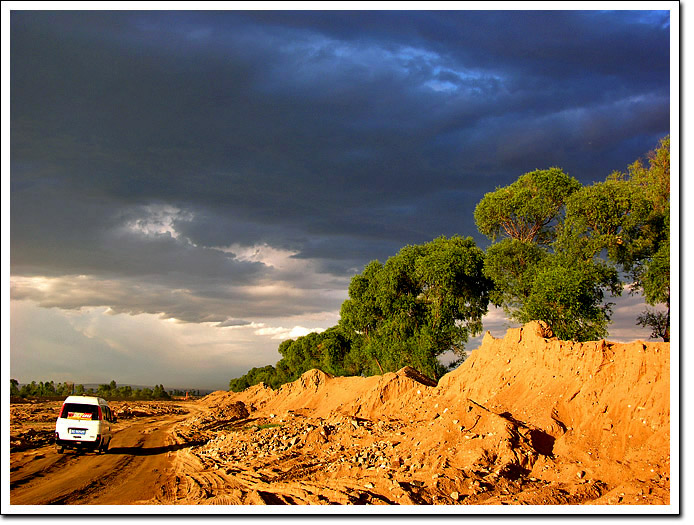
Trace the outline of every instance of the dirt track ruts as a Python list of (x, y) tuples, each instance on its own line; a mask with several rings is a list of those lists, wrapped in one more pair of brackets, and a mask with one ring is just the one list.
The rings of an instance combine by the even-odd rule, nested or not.
[[(108, 453), (103, 455), (92, 452), (77, 453), (71, 450), (59, 455), (53, 446), (41, 447), (25, 454), (11, 465), (10, 484), (10, 504), (15, 505), (79, 504), (100, 505), (115, 505), (168, 503), (165, 486), (170, 485), (173, 477), (172, 459), (175, 452), (192, 444), (174, 442), (169, 431), (174, 424), (190, 416), (190, 413), (171, 416), (160, 416), (132, 422), (123, 421), (116, 424), (113, 439)], [(188, 408), (194, 413), (195, 408), (192, 403)]]

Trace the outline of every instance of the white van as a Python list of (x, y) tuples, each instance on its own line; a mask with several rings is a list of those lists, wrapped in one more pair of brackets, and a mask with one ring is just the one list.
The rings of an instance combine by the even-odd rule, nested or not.
[(85, 396), (68, 396), (63, 403), (59, 416), (56, 422), (55, 437), (57, 453), (63, 453), (65, 448), (98, 450), (101, 454), (108, 449), (112, 438), (111, 423), (116, 423), (116, 418), (109, 407), (107, 402), (102, 398)]

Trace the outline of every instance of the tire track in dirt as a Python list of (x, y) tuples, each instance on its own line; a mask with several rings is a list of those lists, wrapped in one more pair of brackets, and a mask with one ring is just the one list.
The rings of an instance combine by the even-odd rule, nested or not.
[(170, 435), (171, 427), (189, 414), (172, 416), (161, 416), (129, 423), (127, 427), (116, 430), (111, 447), (106, 454), (88, 453), (72, 453), (58, 454), (53, 447), (43, 447), (16, 460), (10, 478), (10, 505), (98, 504), (123, 505), (156, 502), (161, 499), (163, 492), (162, 487), (166, 486), (173, 475), (171, 466), (173, 458), (178, 451), (192, 444), (175, 442)]

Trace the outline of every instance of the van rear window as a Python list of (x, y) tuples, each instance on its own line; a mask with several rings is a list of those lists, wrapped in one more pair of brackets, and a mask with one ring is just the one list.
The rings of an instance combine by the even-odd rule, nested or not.
[(62, 418), (77, 420), (98, 420), (98, 408), (96, 405), (92, 405), (76, 403), (65, 403), (63, 406), (60, 416)]

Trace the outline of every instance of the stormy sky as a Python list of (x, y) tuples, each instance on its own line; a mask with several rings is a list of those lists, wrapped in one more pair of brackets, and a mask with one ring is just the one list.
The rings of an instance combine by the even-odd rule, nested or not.
[[(10, 16), (10, 209), (11, 375), (21, 382), (34, 380), (160, 384), (170, 387), (226, 388), (229, 380), (253, 367), (276, 363), (280, 341), (336, 325), (350, 279), (373, 259), (384, 261), (405, 245), (423, 243), (441, 235), (471, 235), (483, 249), (490, 243), (476, 230), (472, 211), (483, 195), (531, 170), (558, 166), (585, 184), (601, 180), (651, 151), (670, 130), (670, 2), (660, 11), (338, 11), (11, 11)], [(614, 340), (646, 339), (650, 333), (633, 324), (644, 304), (629, 295), (617, 301), (611, 335)], [(490, 313), (485, 328), (500, 336), (508, 325), (499, 312)]]

